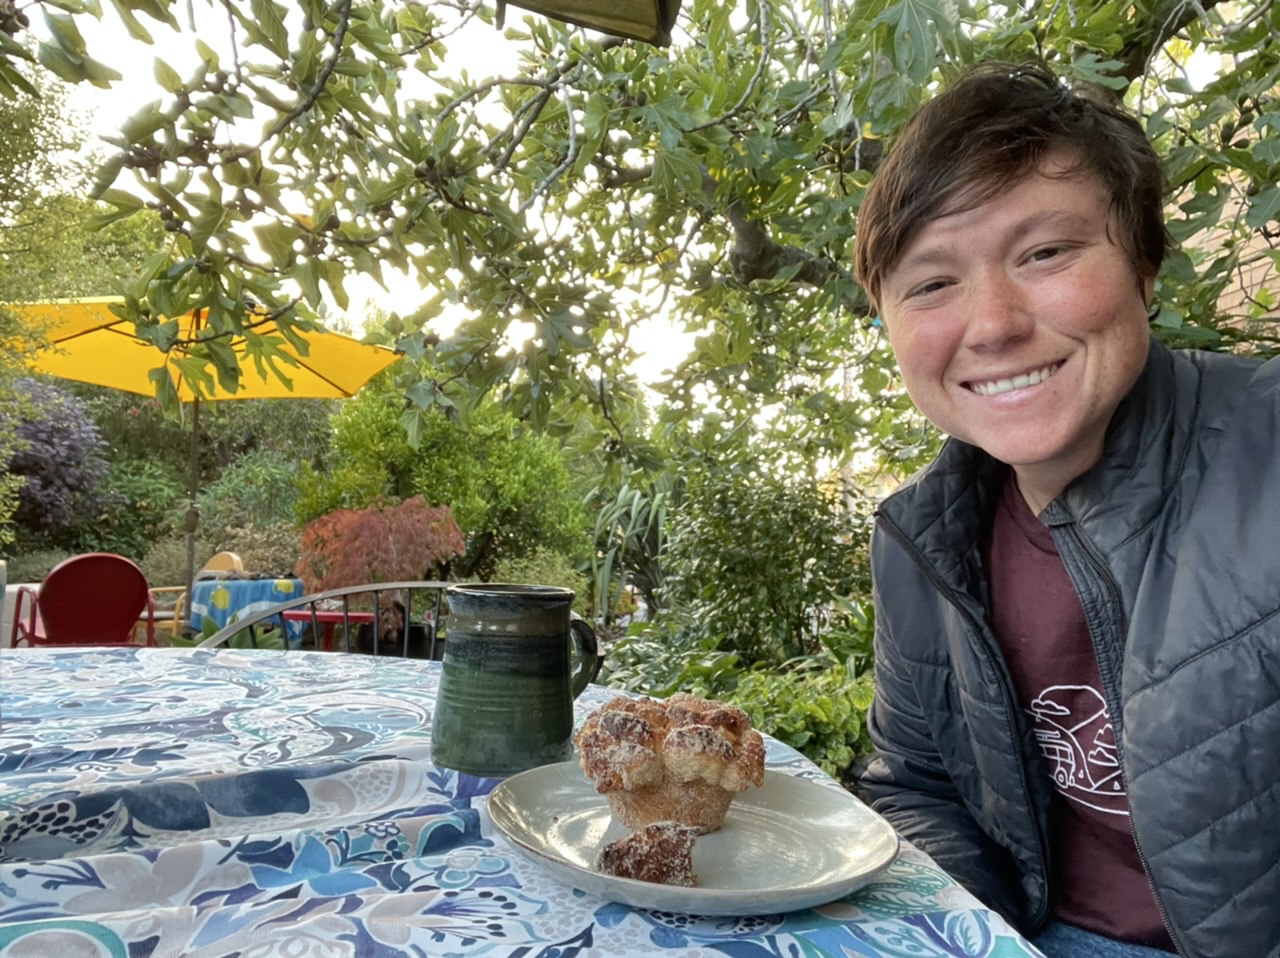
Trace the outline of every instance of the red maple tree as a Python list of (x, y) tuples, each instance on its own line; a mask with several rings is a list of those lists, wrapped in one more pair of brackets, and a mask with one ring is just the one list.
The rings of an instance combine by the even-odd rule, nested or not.
[(309, 522), (301, 531), (301, 557), (295, 569), (307, 592), (317, 592), (369, 583), (420, 580), (440, 564), (465, 553), (464, 537), (448, 505), (431, 507), (419, 496), (396, 503), (379, 502), (362, 509), (339, 509)]

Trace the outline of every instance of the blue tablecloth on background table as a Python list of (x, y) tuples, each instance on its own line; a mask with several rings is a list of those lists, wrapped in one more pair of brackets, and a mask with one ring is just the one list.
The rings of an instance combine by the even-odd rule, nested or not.
[[(219, 629), (269, 607), (304, 595), (301, 579), (292, 578), (236, 579), (201, 579), (193, 583), (190, 626), (197, 634), (201, 632), (205, 618), (211, 619)], [(306, 626), (305, 622), (288, 622), (285, 628), (292, 648), (298, 646)]]
[[(0, 956), (183, 956), (189, 958), (272, 956), (453, 956), (646, 958), (664, 953), (695, 958), (975, 956), (1025, 958), (1039, 953), (922, 854), (909, 846), (878, 880), (843, 900), (786, 915), (708, 918), (634, 909), (576, 891), (525, 858), (491, 827), (485, 798), (496, 782), (438, 768), (431, 764), (430, 729), (439, 664), (429, 661), (311, 652), (132, 648), (93, 650), (5, 650), (0, 669)], [(769, 739), (769, 768), (838, 786), (798, 753)], [(578, 720), (615, 693), (592, 685), (578, 702)]]

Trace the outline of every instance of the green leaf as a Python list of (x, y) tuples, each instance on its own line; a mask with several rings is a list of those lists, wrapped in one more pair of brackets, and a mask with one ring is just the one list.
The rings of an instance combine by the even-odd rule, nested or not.
[(111, 0), (117, 15), (131, 37), (142, 42), (150, 44), (154, 42), (153, 38), (149, 31), (142, 25), (128, 5), (120, 0)]
[(426, 410), (435, 404), (435, 390), (432, 383), (425, 381), (421, 381), (414, 384), (405, 391), (405, 398), (420, 410)]
[(47, 9), (44, 13), (44, 18), (52, 39), (64, 52), (76, 59), (83, 58), (87, 52), (86, 44), (72, 16), (56, 13)]
[(88, 82), (95, 86), (106, 88), (112, 81), (121, 79), (121, 74), (99, 62), (83, 56), (74, 56), (55, 44), (46, 42), (39, 45), (37, 57), (40, 63), (63, 80), (72, 83)]
[(98, 231), (113, 223), (130, 217), (136, 214), (139, 210), (129, 209), (118, 209), (114, 211), (95, 215), (87, 221), (87, 228), (93, 231)]
[(220, 231), (230, 217), (229, 211), (219, 203), (213, 200), (208, 200), (198, 207), (198, 212), (191, 220), (190, 236), (193, 250), (197, 253), (203, 253), (206, 248), (211, 237)]
[(658, 130), (660, 145), (669, 150), (677, 148), (683, 136), (683, 126), (690, 122), (690, 116), (685, 100), (677, 97), (670, 97), (655, 103), (651, 103), (639, 109), (639, 113), (643, 121)]
[(253, 232), (259, 243), (276, 267), (285, 267), (296, 254), (292, 246), (300, 234), (296, 227), (277, 221), (254, 227)]
[(672, 197), (701, 192), (702, 170), (697, 160), (689, 150), (677, 149), (673, 150), (660, 150), (655, 153), (653, 161), (653, 176), (655, 184), (665, 194)]
[(108, 189), (101, 194), (99, 198), (104, 202), (108, 203), (120, 209), (132, 212), (141, 209), (145, 206), (144, 200), (135, 194), (124, 190)]
[(897, 67), (914, 82), (923, 82), (934, 68), (935, 26), (947, 33), (952, 31), (952, 19), (944, 5), (930, 0), (900, 0), (896, 4), (891, 4), (873, 21), (873, 25), (888, 24), (894, 28), (894, 57)]
[(156, 58), (154, 62), (154, 74), (156, 82), (165, 90), (170, 93), (176, 93), (184, 88), (183, 80), (175, 70), (160, 58)]
[(208, 69), (215, 70), (219, 67), (220, 60), (218, 54), (202, 40), (197, 39), (195, 43), (195, 47), (197, 54)]
[(349, 297), (344, 286), (345, 271), (340, 263), (330, 260), (325, 260), (322, 267), (322, 275), (325, 282), (339, 307), (346, 310), (349, 306)]
[(236, 92), (236, 94), (219, 94), (202, 98), (193, 104), (196, 109), (207, 111), (222, 120), (230, 122), (238, 118), (251, 118), (253, 114), (252, 105), (246, 96)]
[(880, 397), (889, 387), (890, 379), (887, 373), (882, 368), (871, 366), (865, 366), (862, 371), (861, 380), (862, 387), (869, 397)]
[(1256, 157), (1268, 164), (1274, 165), (1280, 163), (1280, 139), (1269, 137), (1255, 142), (1252, 147), (1252, 151)]
[(11, 100), (17, 98), (20, 94), (28, 96), (39, 96), (38, 90), (23, 76), (7, 64), (0, 62), (0, 81), (4, 87), (4, 97)]
[(301, 287), (306, 303), (314, 309), (319, 307), (322, 301), (320, 286), (321, 272), (321, 265), (318, 259), (310, 257), (301, 264), (301, 269), (295, 273), (295, 278)]
[(34, 62), (34, 56), (26, 47), (4, 31), (0, 31), (0, 54), (29, 62)]
[(180, 28), (179, 23), (171, 11), (171, 4), (166, 0), (112, 0), (113, 4), (117, 10), (128, 10), (141, 12), (158, 22), (163, 23), (175, 30)]
[(1249, 205), (1245, 217), (1246, 224), (1253, 229), (1259, 230), (1280, 216), (1280, 190), (1274, 183), (1267, 186), (1256, 195), (1249, 198)]
[(251, 0), (251, 8), (257, 27), (261, 32), (265, 45), (282, 60), (287, 58), (289, 53), (289, 37), (283, 18), (283, 8), (271, 0)]
[(137, 143), (145, 139), (172, 122), (170, 118), (160, 107), (159, 101), (153, 101), (121, 124), (121, 134), (128, 143)]

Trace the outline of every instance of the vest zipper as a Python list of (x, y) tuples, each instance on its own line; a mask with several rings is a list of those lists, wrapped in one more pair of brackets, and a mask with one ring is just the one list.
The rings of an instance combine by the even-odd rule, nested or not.
[[(1119, 634), (1124, 635), (1127, 630), (1119, 589), (1110, 571), (1091, 543), (1080, 531), (1077, 525), (1073, 522), (1060, 527), (1065, 529), (1084, 554), (1105, 589), (1108, 613), (1120, 625)], [(1113, 728), (1119, 723), (1120, 733), (1115, 738), (1120, 765), (1124, 769), (1123, 719), (1119, 694), (1120, 680), (1110, 656), (1103, 654), (1099, 632), (1090, 626), (1096, 660), (1103, 679), (1104, 690)], [(1138, 839), (1130, 806), (1128, 823), (1141, 866), (1163, 924), (1179, 956), (1187, 954), (1170, 919), (1151, 874), (1148, 860)]]
[[(977, 637), (979, 646), (992, 664), (1001, 686), (1003, 704), (1012, 742), (1017, 743), (1019, 738), (1012, 680), (994, 642), (980, 622), (965, 606), (956, 590), (946, 583), (906, 534), (882, 513), (876, 512), (877, 517), (886, 531), (898, 543), (944, 598), (956, 609), (969, 625), (971, 633)], [(1041, 817), (1032, 806), (1027, 767), (1021, 748), (1016, 747), (1017, 765), (1025, 806), (1033, 823), (1042, 865), (1044, 888), (1043, 900), (1032, 917), (1031, 927), (1040, 928), (1048, 917), (1050, 910), (1050, 862), (1049, 845)]]

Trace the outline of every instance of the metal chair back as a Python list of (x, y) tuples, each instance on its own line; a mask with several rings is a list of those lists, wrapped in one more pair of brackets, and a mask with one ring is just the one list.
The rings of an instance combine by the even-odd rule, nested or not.
[(147, 645), (154, 645), (153, 603), (145, 575), (131, 560), (113, 553), (87, 553), (62, 560), (46, 575), (37, 590), (21, 589), (15, 602), (12, 639), (14, 645), (52, 646), (103, 646), (132, 644), (135, 625), (145, 620)]
[[(443, 612), (443, 591), (453, 583), (440, 581), (415, 580), (385, 583), (370, 583), (303, 595), (267, 608), (228, 625), (199, 644), (200, 649), (221, 646), (240, 636), (238, 641), (255, 648), (259, 647), (261, 627), (266, 624), (282, 627), (286, 619), (308, 623), (317, 648), (321, 648), (321, 636), (337, 634), (336, 626), (341, 625), (342, 651), (365, 652), (380, 655), (439, 659), (443, 653), (443, 643), (438, 628)], [(361, 641), (361, 634), (368, 634), (368, 641)]]

